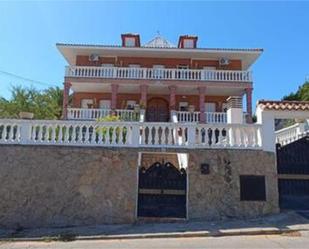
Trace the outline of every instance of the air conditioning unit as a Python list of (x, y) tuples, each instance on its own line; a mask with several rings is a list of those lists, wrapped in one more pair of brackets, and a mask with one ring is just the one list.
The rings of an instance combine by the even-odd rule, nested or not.
[(91, 54), (89, 57), (89, 61), (94, 61), (92, 62), (99, 61), (99, 55), (95, 54)]
[(219, 61), (219, 64), (220, 66), (229, 65), (230, 62), (229, 59), (225, 58), (221, 58)]

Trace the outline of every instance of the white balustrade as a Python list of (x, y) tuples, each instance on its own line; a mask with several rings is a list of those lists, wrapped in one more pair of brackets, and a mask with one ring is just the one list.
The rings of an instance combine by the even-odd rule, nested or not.
[(68, 108), (68, 119), (71, 120), (95, 120), (101, 118), (103, 118), (110, 115), (114, 115), (120, 118), (121, 120), (126, 121), (138, 121), (140, 118), (140, 113), (133, 110), (119, 109), (114, 110), (114, 111), (110, 109), (96, 109), (76, 108)]
[(183, 123), (192, 123), (190, 122), (196, 123), (200, 121), (200, 115), (205, 115), (205, 120), (207, 124), (216, 124), (223, 123), (223, 124), (227, 123), (227, 114), (224, 112), (205, 112), (204, 114), (200, 114), (200, 112), (196, 112), (180, 111), (175, 111), (175, 112), (177, 116), (177, 121)]
[(213, 70), (193, 69), (159, 68), (141, 68), (119, 67), (105, 67), (83, 66), (67, 66), (66, 69), (65, 76), (70, 77), (100, 78), (134, 79), (174, 80), (183, 80), (206, 81), (216, 81), (239, 82), (248, 82), (252, 81), (252, 75), (250, 71), (230, 70)]
[(182, 111), (176, 111), (177, 119), (178, 122), (183, 122), (181, 123), (185, 122), (188, 123), (192, 122), (194, 123), (199, 122), (200, 118), (200, 112), (196, 112)]
[(260, 149), (262, 144), (260, 140), (261, 126), (252, 124), (248, 125), (220, 124), (205, 124), (163, 123), (118, 122), (78, 121), (39, 120), (0, 120), (0, 144), (22, 144), (55, 145), (99, 146), (144, 147), (161, 147), (171, 148), (175, 147), (186, 148), (245, 148)]
[(278, 143), (282, 145), (286, 145), (295, 141), (307, 135), (309, 135), (309, 129), (307, 132), (305, 129), (305, 124), (303, 123), (297, 123), (295, 124), (290, 126), (276, 131), (275, 133), (276, 139), (276, 143)]

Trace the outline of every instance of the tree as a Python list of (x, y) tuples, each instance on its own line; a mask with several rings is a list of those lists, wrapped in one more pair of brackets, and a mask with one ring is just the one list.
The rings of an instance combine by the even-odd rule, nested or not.
[(58, 87), (51, 87), (43, 91), (39, 91), (32, 87), (28, 88), (23, 87), (19, 86), (13, 86), (11, 92), (11, 97), (10, 101), (4, 98), (0, 98), (0, 118), (18, 118), (19, 112), (30, 112), (34, 113), (34, 119), (60, 119), (62, 114), (62, 107), (63, 91)]
[(291, 93), (288, 95), (283, 97), (283, 100), (288, 100), (305, 101), (309, 101), (309, 81), (306, 81), (303, 85), (299, 87), (297, 91), (295, 93)]

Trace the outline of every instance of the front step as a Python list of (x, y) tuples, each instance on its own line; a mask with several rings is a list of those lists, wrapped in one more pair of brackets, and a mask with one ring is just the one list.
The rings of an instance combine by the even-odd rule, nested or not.
[(135, 222), (139, 224), (154, 223), (180, 223), (187, 222), (187, 219), (185, 218), (181, 218), (159, 217), (138, 217), (137, 222)]

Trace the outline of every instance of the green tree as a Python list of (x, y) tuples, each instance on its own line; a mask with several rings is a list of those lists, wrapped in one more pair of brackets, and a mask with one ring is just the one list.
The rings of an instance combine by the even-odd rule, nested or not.
[(288, 95), (283, 97), (283, 100), (288, 100), (293, 101), (291, 100), (304, 101), (309, 101), (309, 81), (306, 81), (303, 85), (299, 87), (297, 91), (295, 93), (291, 93)]
[(23, 87), (19, 86), (13, 86), (11, 92), (11, 97), (10, 101), (4, 98), (0, 98), (0, 118), (18, 118), (19, 112), (30, 112), (34, 113), (34, 118), (39, 119), (60, 119), (62, 114), (62, 107), (63, 91), (58, 87), (51, 87), (43, 91), (39, 91), (32, 87), (28, 88)]

